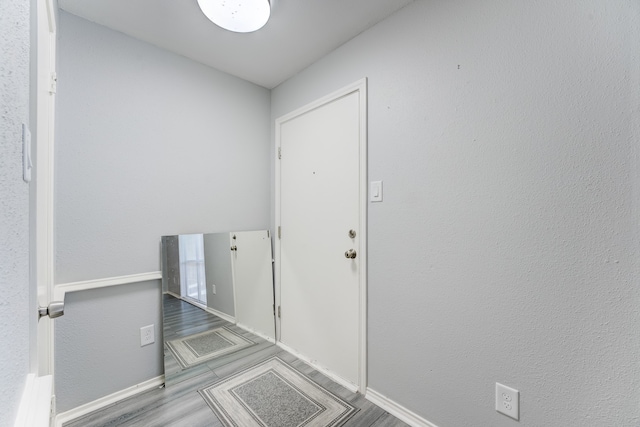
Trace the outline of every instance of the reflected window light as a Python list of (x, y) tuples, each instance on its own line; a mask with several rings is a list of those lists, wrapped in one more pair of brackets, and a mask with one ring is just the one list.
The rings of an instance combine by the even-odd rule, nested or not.
[(206, 305), (206, 282), (204, 260), (204, 245), (203, 234), (195, 234), (191, 235), (179, 235), (179, 253), (180, 265), (181, 287), (181, 296), (191, 298)]

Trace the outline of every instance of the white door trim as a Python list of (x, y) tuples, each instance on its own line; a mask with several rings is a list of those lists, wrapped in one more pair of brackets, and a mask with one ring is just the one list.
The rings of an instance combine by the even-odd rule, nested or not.
[[(275, 293), (277, 305), (280, 306), (280, 284), (281, 274), (280, 241), (277, 229), (281, 223), (280, 205), (281, 201), (280, 187), (281, 183), (281, 168), (278, 155), (280, 146), (281, 126), (286, 122), (296, 117), (355, 92), (359, 94), (360, 107), (359, 114), (359, 190), (360, 230), (358, 230), (359, 246), (357, 250), (360, 261), (359, 290), (359, 356), (358, 391), (364, 394), (367, 386), (367, 246), (367, 104), (367, 79), (364, 78), (276, 119), (275, 124), (275, 219), (276, 231), (274, 241), (275, 252), (274, 257)], [(280, 342), (280, 320), (277, 316), (276, 340)]]
[[(54, 135), (56, 78), (55, 74), (56, 54), (56, 7), (53, 0), (37, 0), (36, 5), (37, 33), (35, 58), (36, 62), (35, 91), (35, 124), (35, 151), (36, 155), (35, 172), (35, 216), (31, 224), (35, 227), (34, 254), (33, 258), (35, 266), (33, 272), (37, 290), (37, 301), (40, 306), (47, 306), (51, 301), (54, 284), (54, 246), (53, 242), (54, 224)], [(46, 315), (37, 324), (37, 367), (39, 376), (54, 374), (54, 358), (53, 323)]]

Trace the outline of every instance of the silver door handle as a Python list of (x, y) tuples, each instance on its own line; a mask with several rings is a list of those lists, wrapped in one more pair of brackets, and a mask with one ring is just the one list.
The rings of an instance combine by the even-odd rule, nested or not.
[(64, 313), (64, 301), (53, 301), (46, 307), (39, 307), (38, 310), (39, 315), (39, 319), (45, 316), (49, 316), (52, 319), (62, 316)]
[(350, 249), (345, 252), (345, 257), (349, 259), (355, 259), (357, 255), (356, 251), (354, 249)]

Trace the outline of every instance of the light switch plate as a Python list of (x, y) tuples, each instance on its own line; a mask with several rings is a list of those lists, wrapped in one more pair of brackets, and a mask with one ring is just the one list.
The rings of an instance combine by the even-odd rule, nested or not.
[(382, 202), (383, 198), (383, 190), (382, 181), (372, 181), (370, 185), (370, 201), (373, 202)]

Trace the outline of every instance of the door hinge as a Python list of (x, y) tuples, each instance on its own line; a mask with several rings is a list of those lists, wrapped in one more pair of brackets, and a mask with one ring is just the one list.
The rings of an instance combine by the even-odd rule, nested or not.
[(49, 93), (52, 94), (56, 94), (57, 92), (57, 76), (56, 72), (52, 72), (50, 75), (50, 86)]
[(281, 151), (281, 147), (278, 147), (278, 159), (281, 159), (281, 154), (282, 156)]
[(278, 318), (281, 318), (281, 306), (278, 306)]
[(278, 232), (277, 230), (278, 238), (279, 239), (281, 239), (281, 226), (278, 226)]

